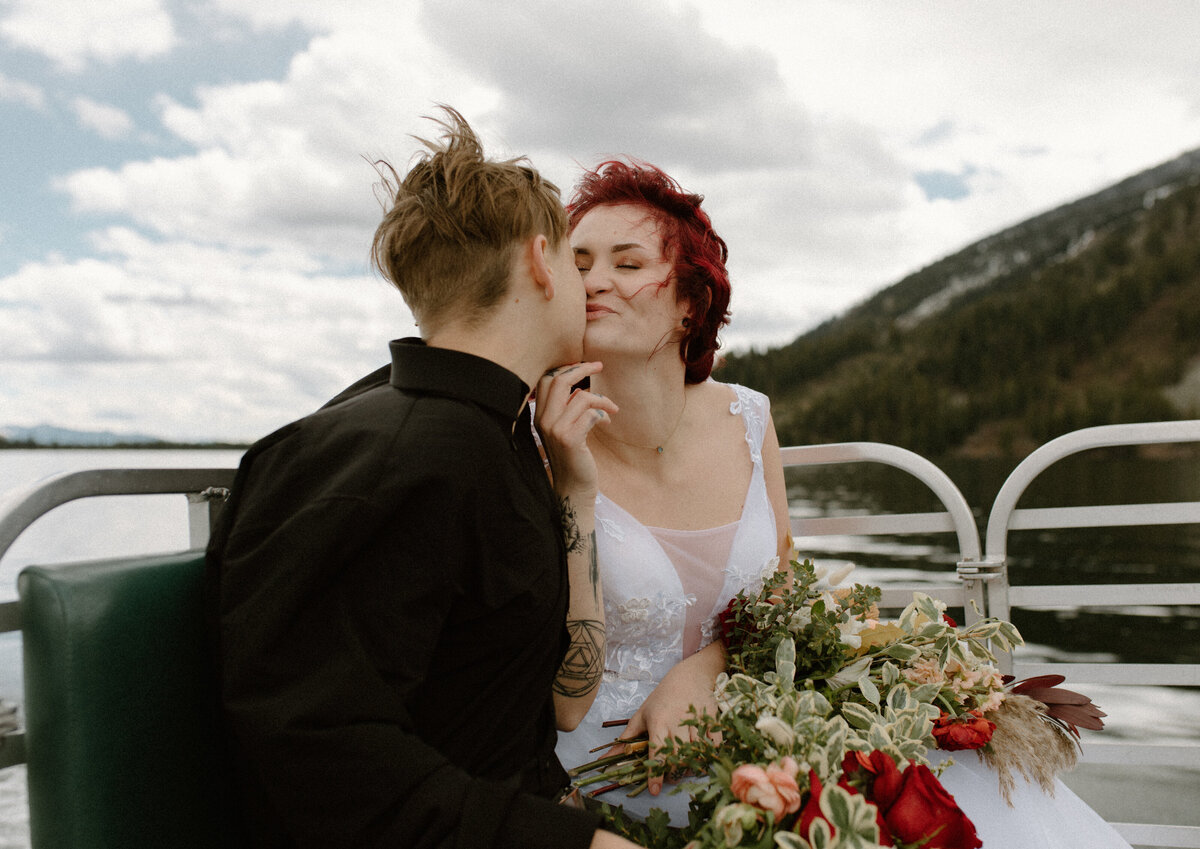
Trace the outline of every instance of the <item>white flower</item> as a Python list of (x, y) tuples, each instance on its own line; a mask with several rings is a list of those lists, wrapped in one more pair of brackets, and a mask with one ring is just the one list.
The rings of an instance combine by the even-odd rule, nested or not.
[(862, 639), (859, 635), (862, 631), (868, 629), (868, 625), (864, 622), (856, 618), (852, 618), (846, 622), (839, 623), (837, 627), (841, 634), (840, 642), (851, 648), (857, 648), (861, 647)]
[(813, 586), (818, 589), (827, 589), (836, 587), (842, 583), (855, 567), (853, 563), (845, 563), (835, 568), (827, 565), (814, 563), (814, 573), (817, 579)]
[(754, 827), (758, 818), (758, 811), (753, 807), (744, 803), (732, 803), (723, 807), (716, 812), (713, 818), (713, 825), (722, 832), (727, 847), (734, 847), (741, 843), (745, 830)]
[(804, 628), (810, 624), (812, 618), (811, 609), (807, 606), (803, 606), (795, 611), (789, 619), (787, 626), (788, 630), (793, 634), (797, 634)]
[(826, 683), (835, 689), (856, 684), (861, 676), (870, 668), (872, 658), (867, 655), (842, 668), (838, 673), (828, 679)]
[(789, 747), (795, 742), (795, 731), (790, 725), (778, 717), (768, 714), (763, 714), (757, 721), (755, 727), (780, 747)]

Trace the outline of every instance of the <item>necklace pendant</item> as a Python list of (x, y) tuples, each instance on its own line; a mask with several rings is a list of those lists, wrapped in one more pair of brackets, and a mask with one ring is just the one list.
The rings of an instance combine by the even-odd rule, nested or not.
[(659, 445), (661, 446), (657, 446), (657, 450), (656, 448), (658, 454), (662, 454), (664, 449), (663, 450), (663, 446)]

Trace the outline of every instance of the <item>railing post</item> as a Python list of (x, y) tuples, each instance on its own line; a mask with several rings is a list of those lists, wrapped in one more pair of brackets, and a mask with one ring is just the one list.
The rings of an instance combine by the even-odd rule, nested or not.
[(187, 493), (188, 505), (189, 542), (191, 548), (198, 549), (206, 547), (217, 518), (231, 491), (224, 487), (209, 487), (202, 491)]
[[(997, 560), (988, 558), (978, 561), (965, 560), (958, 563), (956, 567), (957, 574), (964, 584), (966, 625), (971, 625), (983, 618), (988, 617), (1008, 620), (1010, 611), (1008, 595), (1009, 585), (1006, 560), (1002, 559)], [(1002, 673), (1012, 674), (1012, 657), (1010, 652), (996, 652), (996, 659)], [(972, 601), (978, 608), (978, 614), (972, 606)]]

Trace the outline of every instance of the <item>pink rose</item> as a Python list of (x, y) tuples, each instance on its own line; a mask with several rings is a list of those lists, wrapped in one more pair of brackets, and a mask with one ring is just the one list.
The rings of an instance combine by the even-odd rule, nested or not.
[(786, 815), (796, 812), (800, 808), (801, 794), (796, 778), (798, 766), (791, 757), (786, 757), (780, 761), (765, 768), (745, 763), (734, 770), (731, 777), (731, 789), (736, 798), (761, 810), (773, 813), (776, 822)]

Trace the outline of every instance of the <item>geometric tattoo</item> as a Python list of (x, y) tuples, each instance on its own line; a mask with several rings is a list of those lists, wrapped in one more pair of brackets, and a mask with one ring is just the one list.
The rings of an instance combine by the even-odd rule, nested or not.
[(570, 645), (560, 667), (553, 686), (554, 692), (569, 697), (585, 696), (598, 686), (603, 675), (605, 635), (604, 623), (594, 620), (567, 620), (566, 625), (570, 638)]

